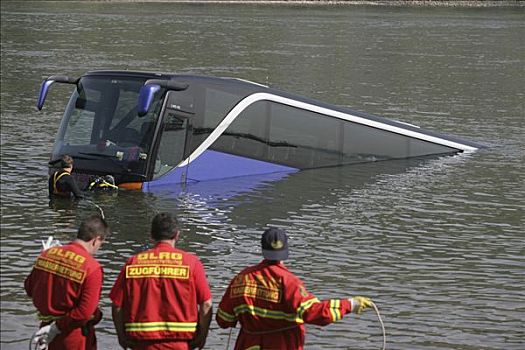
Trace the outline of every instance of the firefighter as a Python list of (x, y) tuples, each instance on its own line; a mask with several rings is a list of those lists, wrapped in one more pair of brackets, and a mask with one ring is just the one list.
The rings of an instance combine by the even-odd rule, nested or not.
[(63, 155), (59, 160), (50, 162), (50, 165), (58, 165), (60, 169), (52, 173), (48, 180), (49, 198), (60, 197), (70, 198), (72, 193), (77, 200), (83, 198), (83, 195), (78, 186), (75, 180), (71, 175), (73, 168), (73, 158), (68, 155)]
[(211, 293), (203, 265), (196, 256), (175, 247), (180, 235), (177, 218), (166, 213), (160, 213), (154, 217), (151, 226), (151, 238), (155, 243), (154, 247), (137, 254), (129, 259), (120, 273), (110, 293), (113, 320), (117, 333), (119, 343), (123, 349), (177, 349), (185, 350), (204, 347), (212, 315), (212, 300)]
[(352, 312), (359, 313), (371, 305), (371, 300), (364, 297), (356, 297), (349, 299), (336, 299), (321, 301), (305, 289), (302, 281), (286, 268), (282, 262), (288, 258), (288, 239), (286, 234), (283, 230), (276, 228), (269, 228), (263, 234), (261, 239), (263, 259), (259, 264), (246, 268), (233, 278), (223, 296), (216, 315), (216, 321), (221, 328), (235, 327), (238, 321), (241, 327), (235, 346), (235, 350), (257, 350), (266, 349), (299, 350), (303, 349), (305, 337), (305, 322), (323, 326), (339, 320), (346, 314)]
[(52, 247), (43, 251), (37, 260), (30, 274), (26, 279), (24, 284), (27, 295), (33, 299), (33, 303), (38, 312), (38, 316), (41, 321), (41, 328), (36, 334), (37, 343), (41, 345), (48, 344), (50, 350), (65, 349), (81, 349), (92, 350), (97, 348), (94, 325), (100, 321), (102, 314), (98, 307), (103, 279), (103, 271), (101, 265), (93, 256), (98, 250), (105, 239), (109, 234), (108, 224), (100, 216), (90, 216), (82, 222), (78, 230), (76, 239), (67, 245)]

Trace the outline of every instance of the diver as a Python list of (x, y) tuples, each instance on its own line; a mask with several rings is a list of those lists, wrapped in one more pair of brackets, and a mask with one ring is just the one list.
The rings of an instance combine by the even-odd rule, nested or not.
[(113, 176), (111, 175), (107, 175), (103, 176), (96, 176), (90, 177), (89, 181), (89, 185), (87, 186), (87, 190), (90, 191), (94, 191), (113, 192), (118, 191), (118, 186), (115, 185), (115, 181)]
[(61, 168), (50, 175), (48, 183), (49, 191), (49, 197), (52, 198), (61, 197), (70, 198), (72, 194), (77, 199), (82, 199), (84, 197), (71, 173), (73, 169), (73, 158), (69, 155), (63, 155), (60, 159), (49, 162), (49, 164)]

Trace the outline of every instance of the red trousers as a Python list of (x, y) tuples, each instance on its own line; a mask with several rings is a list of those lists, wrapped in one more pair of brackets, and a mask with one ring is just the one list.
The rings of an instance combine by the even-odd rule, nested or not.
[(97, 350), (97, 345), (94, 327), (89, 327), (88, 330), (87, 335), (83, 335), (81, 328), (77, 328), (68, 333), (62, 333), (56, 336), (53, 340), (49, 345), (48, 350), (70, 350), (74, 349), (83, 350)]
[(235, 350), (243, 350), (253, 348), (257, 349), (257, 345), (262, 350), (303, 350), (304, 338), (304, 328), (300, 326), (280, 332), (270, 333), (258, 335), (248, 334), (241, 329), (235, 345)]
[(190, 350), (188, 341), (157, 341), (153, 340), (151, 341), (145, 341), (137, 342), (137, 345), (132, 348), (134, 350)]

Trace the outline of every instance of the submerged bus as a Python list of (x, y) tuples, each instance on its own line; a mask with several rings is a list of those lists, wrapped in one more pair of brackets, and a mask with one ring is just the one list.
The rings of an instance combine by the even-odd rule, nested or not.
[(357, 163), (473, 151), (483, 146), (474, 142), (425, 130), (415, 126), (298, 96), (240, 79), (130, 71), (91, 71), (78, 78), (63, 76), (51, 76), (43, 81), (37, 104), (38, 110), (42, 109), (51, 84), (62, 83), (74, 85), (74, 89), (62, 119), (51, 156), (51, 161), (67, 153), (75, 159), (74, 175), (84, 184), (90, 176), (112, 175), (120, 188), (150, 190), (156, 187), (244, 176), (296, 171), (304, 169), (338, 166)]

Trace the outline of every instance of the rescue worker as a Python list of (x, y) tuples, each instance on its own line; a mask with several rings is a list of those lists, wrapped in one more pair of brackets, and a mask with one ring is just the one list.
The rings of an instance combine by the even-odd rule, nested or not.
[(100, 321), (102, 314), (98, 307), (103, 279), (103, 271), (101, 265), (93, 256), (98, 250), (109, 233), (108, 224), (100, 216), (90, 216), (80, 224), (76, 238), (68, 245), (52, 247), (43, 251), (37, 259), (32, 271), (25, 281), (25, 288), (27, 295), (31, 297), (38, 312), (38, 316), (41, 321), (41, 328), (36, 334), (38, 344), (48, 344), (50, 350), (82, 349), (91, 350), (97, 349), (94, 325)]
[(112, 314), (119, 342), (122, 348), (143, 349), (168, 349), (185, 350), (204, 347), (212, 315), (212, 298), (203, 265), (196, 256), (175, 247), (180, 235), (176, 217), (166, 213), (160, 213), (152, 220), (150, 236), (155, 243), (154, 247), (129, 258), (119, 275), (110, 293), (112, 303)]
[(55, 161), (50, 163), (50, 165), (56, 165), (58, 162), (60, 169), (52, 173), (48, 180), (49, 196), (50, 198), (57, 197), (63, 197), (70, 198), (71, 194), (77, 199), (83, 198), (83, 195), (78, 186), (75, 180), (71, 175), (73, 168), (73, 158), (68, 155), (63, 155), (60, 160)]
[(276, 228), (269, 228), (263, 234), (261, 239), (263, 259), (259, 264), (246, 268), (233, 278), (223, 296), (216, 315), (216, 321), (221, 328), (235, 327), (238, 321), (241, 327), (235, 346), (236, 350), (262, 350), (266, 349), (297, 350), (303, 349), (305, 338), (305, 323), (315, 324), (323, 326), (339, 320), (346, 314), (352, 312), (359, 313), (371, 305), (371, 300), (364, 297), (356, 297), (349, 299), (336, 299), (321, 301), (305, 289), (303, 282), (285, 267), (282, 261), (288, 259), (288, 239), (286, 234), (283, 230)]

